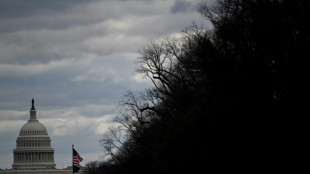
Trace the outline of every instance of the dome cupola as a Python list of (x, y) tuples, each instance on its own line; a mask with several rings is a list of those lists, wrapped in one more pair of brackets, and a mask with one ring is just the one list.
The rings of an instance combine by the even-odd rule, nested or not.
[(24, 124), (20, 130), (20, 131), (19, 135), (21, 136), (34, 135), (48, 135), (48, 134), (47, 130), (43, 124), (38, 121), (29, 121), (25, 124)]
[(30, 118), (27, 123), (24, 124), (20, 130), (19, 136), (33, 135), (48, 135), (47, 129), (46, 128), (43, 124), (38, 121), (36, 115), (36, 111), (34, 107), (34, 99), (32, 99), (32, 106), (30, 112)]

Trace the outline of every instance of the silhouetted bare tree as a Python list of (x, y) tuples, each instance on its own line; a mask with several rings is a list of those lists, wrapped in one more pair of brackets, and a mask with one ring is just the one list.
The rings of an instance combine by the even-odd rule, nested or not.
[(294, 115), (296, 108), (294, 104), (297, 98), (296, 79), (298, 63), (303, 62), (305, 57), (308, 53), (310, 40), (309, 34), (310, 28), (305, 24), (309, 21), (310, 2), (301, 0), (292, 1), (286, 0), (218, 0), (216, 6), (211, 7), (203, 5), (200, 9), (200, 13), (213, 23), (214, 29), (208, 30), (195, 24), (185, 29), (181, 37), (168, 37), (159, 41), (154, 41), (140, 49), (137, 72), (142, 73), (153, 82), (154, 87), (138, 93), (129, 92), (120, 103), (119, 113), (115, 120), (120, 126), (111, 129), (102, 137), (101, 141), (107, 154), (111, 158), (103, 165), (108, 173), (177, 173), (218, 170), (239, 170), (249, 166), (252, 171), (267, 167), (279, 167), (284, 164), (290, 164), (294, 153), (288, 150), (292, 144), (286, 141), (294, 141), (294, 131), (290, 125), (295, 123), (293, 117), (284, 117), (288, 114)]

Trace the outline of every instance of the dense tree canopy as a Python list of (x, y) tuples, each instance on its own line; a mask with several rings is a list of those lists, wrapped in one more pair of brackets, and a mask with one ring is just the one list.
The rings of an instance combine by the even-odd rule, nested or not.
[[(129, 92), (121, 102), (118, 115), (115, 120), (120, 126), (112, 128), (102, 137), (101, 141), (108, 159), (96, 167), (107, 173), (179, 173), (200, 171), (244, 169), (249, 167), (254, 171), (266, 167), (279, 167), (290, 162), (293, 154), (290, 146), (294, 136), (293, 130), (296, 96), (297, 74), (296, 67), (307, 57), (310, 43), (309, 33), (310, 29), (306, 24), (309, 20), (310, 2), (301, 0), (290, 1), (286, 0), (219, 0), (216, 5), (211, 7), (202, 4), (199, 12), (214, 24), (213, 30), (208, 30), (195, 24), (185, 29), (181, 37), (168, 37), (162, 40), (153, 42), (140, 49), (141, 55), (138, 59), (139, 66), (136, 70), (152, 80), (154, 87), (138, 93)], [(290, 115), (289, 119), (284, 115)]]

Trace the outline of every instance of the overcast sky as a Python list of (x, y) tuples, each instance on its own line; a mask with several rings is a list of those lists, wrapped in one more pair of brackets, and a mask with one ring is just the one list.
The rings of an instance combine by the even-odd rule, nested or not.
[(13, 161), (13, 152), (20, 128), (29, 120), (29, 111), (31, 107), (31, 99), (34, 97), (38, 120), (45, 125), (52, 140), (52, 146), (55, 151), (56, 168), (63, 168), (71, 165), (71, 145), (74, 144), (76, 149), (85, 160), (80, 164), (84, 165), (88, 162), (98, 160), (103, 153), (103, 149), (100, 145), (99, 140), (103, 133), (113, 124), (112, 119), (116, 113), (115, 109), (119, 101), (127, 90), (139, 91), (151, 86), (150, 82), (141, 78), (135, 71), (136, 66), (135, 61), (139, 54), (138, 49), (150, 41), (162, 38), (169, 35), (175, 35), (194, 21), (208, 25), (197, 11), (198, 5), (207, 0), (51, 0), (0, 0), (0, 169), (11, 168)]

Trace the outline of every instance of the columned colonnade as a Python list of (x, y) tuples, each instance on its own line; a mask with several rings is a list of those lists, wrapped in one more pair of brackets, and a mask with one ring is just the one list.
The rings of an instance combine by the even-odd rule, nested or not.
[(41, 162), (54, 161), (54, 153), (52, 152), (23, 152), (19, 153), (14, 153), (14, 161), (17, 162)]

